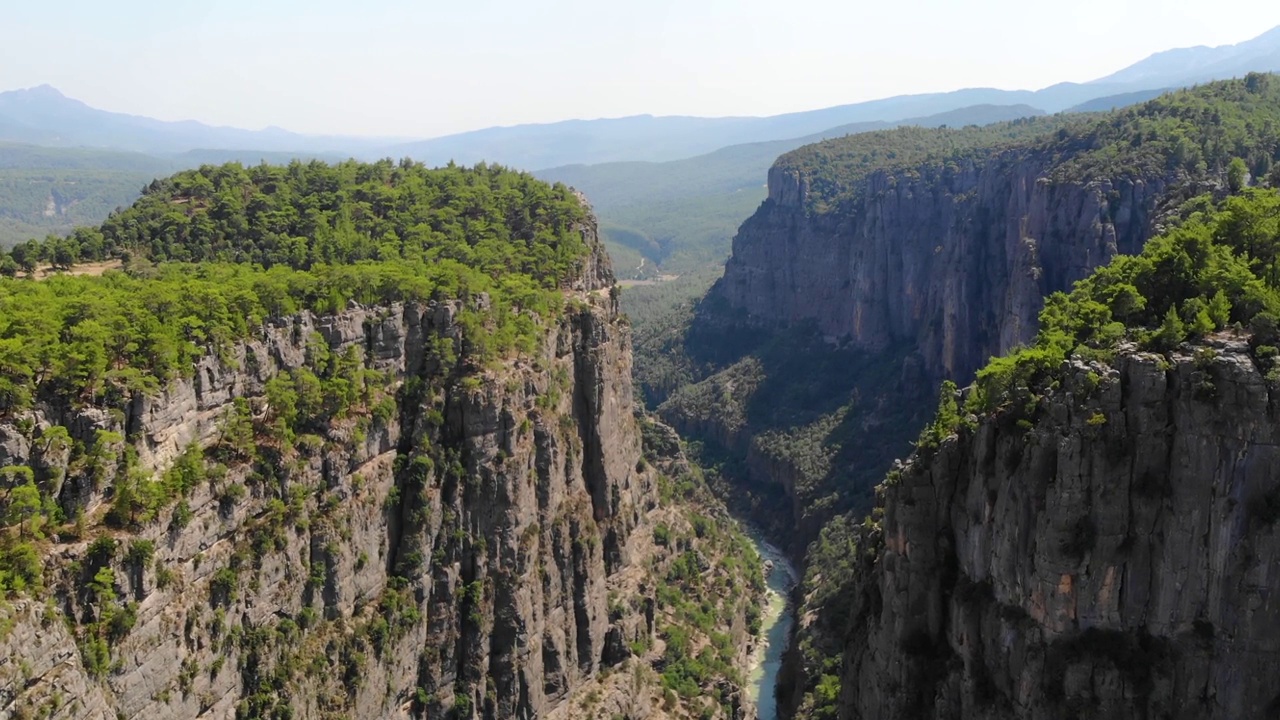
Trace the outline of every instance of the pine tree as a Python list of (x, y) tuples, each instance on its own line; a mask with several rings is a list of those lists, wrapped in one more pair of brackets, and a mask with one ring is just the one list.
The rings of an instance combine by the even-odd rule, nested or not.
[(1153, 338), (1157, 347), (1164, 350), (1171, 350), (1177, 347), (1186, 337), (1186, 327), (1179, 315), (1176, 306), (1171, 306), (1166, 314), (1160, 327)]

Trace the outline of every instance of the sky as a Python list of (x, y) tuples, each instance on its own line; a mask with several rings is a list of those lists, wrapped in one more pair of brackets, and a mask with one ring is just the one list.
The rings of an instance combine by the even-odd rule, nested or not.
[(1280, 3), (1270, 0), (1078, 0), (1071, 4), (1000, 0), (787, 0), (367, 0), (358, 4), (347, 0), (61, 0), (57, 3), (11, 0), (1, 15), (0, 91), (48, 84), (95, 107), (170, 120), (189, 120), (254, 129), (276, 126), (303, 133), (427, 137), (498, 125), (633, 115), (767, 115), (833, 106), (894, 95), (978, 87), (1036, 89), (1062, 81), (1088, 81), (1175, 46), (1236, 44), (1280, 24)]

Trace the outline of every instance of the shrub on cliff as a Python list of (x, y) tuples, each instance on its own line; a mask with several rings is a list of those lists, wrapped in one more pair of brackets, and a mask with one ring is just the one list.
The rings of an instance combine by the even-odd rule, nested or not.
[(1254, 189), (1190, 216), (1181, 225), (1150, 241), (1138, 256), (1120, 256), (1076, 284), (1071, 292), (1050, 295), (1040, 316), (1040, 330), (1032, 346), (995, 359), (977, 374), (976, 389), (970, 394), (970, 409), (986, 412), (1047, 380), (1071, 353), (1106, 354), (1124, 340), (1133, 341), (1157, 351), (1171, 351), (1187, 338), (1202, 336), (1237, 322), (1255, 328), (1261, 346), (1274, 341), (1275, 317), (1280, 316), (1280, 192)]

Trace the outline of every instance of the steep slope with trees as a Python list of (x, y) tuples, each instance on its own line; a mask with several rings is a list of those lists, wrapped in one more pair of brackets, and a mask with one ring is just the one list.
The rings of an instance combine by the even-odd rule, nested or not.
[[(607, 706), (637, 718), (660, 706), (673, 718), (750, 716), (741, 686), (761, 584), (759, 562), (732, 521), (690, 501), (700, 481), (670, 442), (646, 455), (632, 405), (629, 334), (590, 211), (574, 193), (501, 168), (312, 162), (280, 167), (210, 166), (154, 183), (134, 206), (49, 247), (22, 245), (11, 268), (35, 255), (62, 264), (116, 257), (125, 267), (101, 276), (0, 279), (0, 648), (0, 713), (62, 717), (547, 717), (566, 704)], [(608, 669), (624, 667), (637, 683), (585, 697)], [(678, 659), (684, 671), (669, 677), (657, 670)], [(668, 586), (657, 605), (638, 600)]]

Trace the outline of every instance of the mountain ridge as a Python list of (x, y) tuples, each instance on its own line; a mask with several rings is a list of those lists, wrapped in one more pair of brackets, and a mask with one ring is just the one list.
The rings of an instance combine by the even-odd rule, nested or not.
[[(1099, 98), (1232, 77), (1247, 71), (1280, 70), (1280, 31), (1279, 27), (1237, 45), (1214, 48), (1188, 48), (1165, 51), (1111, 75), (1084, 83), (1061, 82), (1036, 90), (1006, 90), (978, 87), (950, 91), (898, 96), (763, 117), (746, 116), (718, 117), (634, 115), (620, 118), (572, 119), (549, 123), (491, 127), (420, 140), (301, 135), (272, 126), (258, 131), (207, 125), (193, 120), (172, 122), (94, 109), (46, 85), (0, 93), (0, 140), (109, 147), (157, 152), (178, 152), (195, 148), (273, 150), (299, 152), (344, 152), (366, 159), (390, 155), (407, 155), (432, 164), (494, 162), (530, 170), (573, 164), (631, 160), (663, 161), (691, 157), (731, 145), (803, 136), (846, 124), (871, 121), (890, 122), (984, 104), (1030, 104), (1052, 114)], [(43, 101), (46, 107), (14, 111), (34, 98)], [(87, 113), (104, 127), (84, 127)]]
[[(657, 161), (682, 159), (677, 151), (683, 148), (686, 157), (710, 152), (719, 147), (812, 134), (844, 124), (873, 121), (891, 122), (913, 117), (927, 116), (976, 105), (1031, 105), (1053, 114), (1105, 97), (1117, 97), (1145, 91), (1173, 89), (1208, 80), (1227, 79), (1252, 71), (1280, 70), (1280, 27), (1231, 48), (1244, 47), (1259, 50), (1239, 57), (1237, 64), (1218, 68), (1193, 66), (1181, 75), (1167, 73), (1147, 81), (1140, 78), (1125, 79), (1126, 68), (1109, 76), (1084, 83), (1060, 82), (1035, 90), (1007, 90), (985, 87), (963, 88), (955, 91), (910, 94), (764, 117), (699, 118), (691, 116), (651, 116), (641, 115), (595, 121), (568, 120), (557, 123), (489, 128), (410, 143), (396, 147), (430, 163), (450, 159), (463, 163), (494, 159), (483, 155), (485, 139), (498, 135), (516, 133), (527, 137), (541, 135), (551, 138), (558, 129), (567, 133), (557, 141), (576, 144), (570, 161), (550, 164), (544, 154), (512, 155), (510, 161), (532, 169), (575, 164), (595, 164), (625, 159)], [(716, 137), (711, 143), (693, 136), (683, 145), (655, 147), (648, 135), (633, 140), (627, 158), (618, 150), (619, 138), (600, 125), (601, 135), (594, 137), (571, 134), (594, 122), (614, 124), (644, 120), (656, 125), (667, 121), (694, 122), (704, 125), (698, 131)], [(610, 147), (610, 152), (592, 155), (583, 146), (596, 143)], [(690, 152), (693, 147), (703, 148), (701, 152)]]
[[(1231, 72), (1264, 71), (1280, 69), (1280, 27), (1276, 27), (1254, 38), (1239, 43), (1219, 46), (1200, 46), (1172, 49), (1155, 53), (1141, 61), (1110, 75), (1091, 82), (1095, 83), (1147, 81), (1164, 78), (1182, 72), (1195, 74), (1207, 65), (1219, 72)], [(1258, 61), (1270, 67), (1247, 67), (1251, 63), (1257, 65)]]
[(257, 130), (207, 124), (196, 120), (165, 121), (145, 116), (99, 109), (66, 95), (51, 85), (43, 84), (34, 87), (0, 92), (0, 140), (23, 142), (23, 138), (6, 136), (6, 126), (45, 138), (40, 144), (69, 147), (83, 146), (149, 153), (178, 153), (199, 149), (240, 150), (246, 149), (311, 152), (387, 144), (391, 139), (303, 135), (272, 126)]

